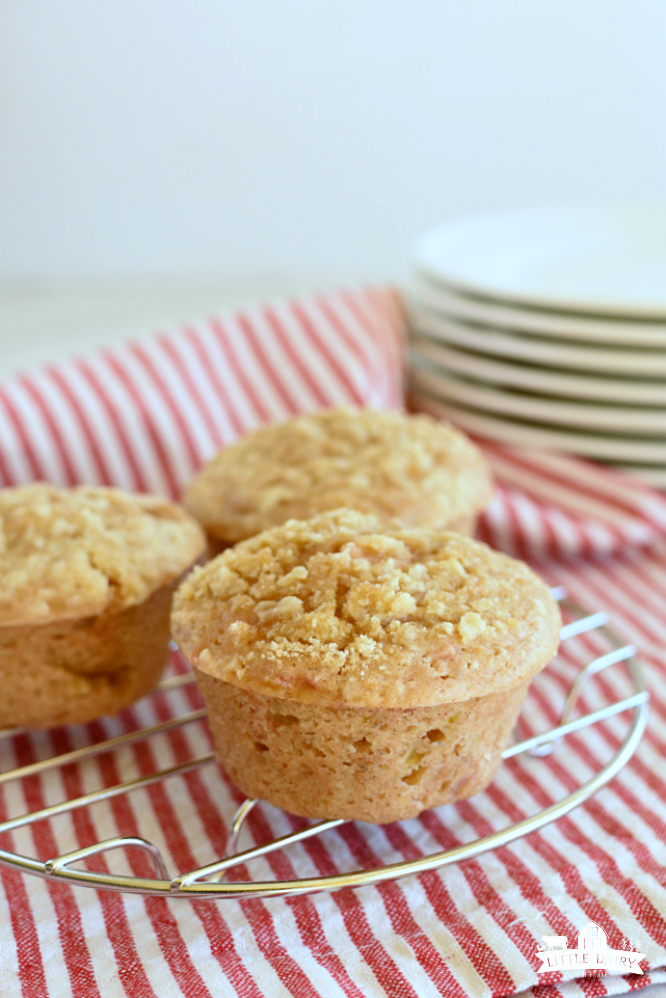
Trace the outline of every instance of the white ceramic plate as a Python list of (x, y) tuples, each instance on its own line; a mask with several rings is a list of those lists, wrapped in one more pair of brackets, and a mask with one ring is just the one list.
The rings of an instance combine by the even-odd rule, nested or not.
[(420, 394), (417, 389), (411, 392), (419, 407), (427, 410), (438, 416), (449, 419), (471, 434), (518, 446), (544, 449), (581, 455), (594, 459), (618, 463), (625, 462), (640, 462), (656, 467), (661, 466), (666, 468), (666, 443), (636, 441), (631, 439), (604, 435), (586, 434), (534, 425), (495, 415), (477, 413), (451, 402), (445, 402)]
[(408, 304), (421, 305), (445, 317), (471, 321), (486, 327), (491, 326), (556, 339), (574, 340), (586, 342), (666, 349), (666, 324), (655, 321), (630, 322), (611, 318), (601, 319), (564, 313), (556, 313), (508, 305), (458, 294), (425, 280), (414, 279), (403, 291), (403, 295)]
[(493, 356), (509, 357), (528, 363), (559, 368), (572, 369), (592, 375), (607, 374), (635, 378), (657, 379), (666, 377), (666, 351), (656, 351), (603, 348), (599, 346), (582, 347), (576, 344), (561, 343), (490, 328), (481, 328), (445, 318), (419, 308), (408, 307), (408, 317), (412, 329), (447, 343)]
[(432, 279), (489, 298), (535, 304), (541, 307), (588, 313), (666, 318), (666, 203), (642, 204), (548, 206), (518, 209), (464, 220), (450, 224), (426, 235), (416, 250), (416, 267)]
[(418, 362), (419, 357), (434, 365), (445, 373), (449, 371), (477, 381), (494, 385), (520, 389), (561, 399), (574, 398), (585, 400), (643, 406), (657, 406), (666, 410), (666, 382), (635, 381), (604, 377), (588, 377), (503, 361), (455, 348), (443, 343), (413, 335), (410, 342), (410, 352)]
[(427, 368), (413, 365), (410, 376), (414, 385), (445, 401), (451, 401), (481, 411), (522, 419), (531, 422), (603, 432), (607, 431), (643, 437), (661, 438), (666, 447), (666, 409), (640, 409), (629, 407), (592, 405), (558, 400), (497, 389), (447, 374), (431, 366)]

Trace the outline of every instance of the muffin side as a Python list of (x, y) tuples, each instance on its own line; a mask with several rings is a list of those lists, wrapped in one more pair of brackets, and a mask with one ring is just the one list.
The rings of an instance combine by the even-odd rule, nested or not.
[(291, 813), (310, 818), (343, 818), (381, 824), (417, 816), (421, 811), (470, 796), (482, 790), (493, 779), (527, 693), (528, 683), (500, 692), (456, 703), (420, 708), (395, 709), (321, 707), (264, 696), (218, 680), (195, 669), (197, 682), (205, 703), (218, 757), (233, 782), (250, 798), (265, 799)]
[(69, 619), (36, 626), (24, 625), (0, 627), (0, 727), (18, 726), (30, 728), (85, 723), (103, 715), (113, 715), (149, 692), (159, 680), (168, 657), (169, 614), (175, 584), (160, 587), (140, 604), (75, 620)]

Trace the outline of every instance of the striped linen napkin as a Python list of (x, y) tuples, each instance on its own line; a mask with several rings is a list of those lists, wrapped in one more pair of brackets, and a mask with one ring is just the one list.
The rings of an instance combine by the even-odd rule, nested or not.
[[(612, 783), (566, 818), (506, 847), (454, 867), (378, 887), (286, 900), (215, 902), (174, 900), (101, 892), (38, 880), (0, 866), (0, 993), (4, 996), (107, 998), (130, 996), (326, 996), (396, 996), (615, 995), (652, 983), (666, 988), (666, 735), (666, 498), (630, 478), (565, 457), (523, 452), (483, 443), (501, 485), (480, 527), (483, 540), (533, 562), (539, 571), (590, 610), (608, 609), (618, 635), (638, 646), (653, 698), (649, 729), (632, 761)], [(44, 479), (63, 484), (90, 482), (177, 496), (196, 470), (213, 452), (259, 424), (342, 403), (388, 408), (402, 404), (402, 319), (391, 291), (365, 288), (276, 303), (180, 326), (150, 338), (20, 376), (0, 387), (0, 485)], [(348, 824), (257, 863), (254, 877), (314, 876), (417, 857), (502, 828), (560, 797), (595, 771), (623, 739), (627, 719), (615, 717), (580, 735), (572, 735), (547, 759), (521, 758), (505, 763), (489, 790), (465, 802), (426, 813), (416, 820), (383, 827)], [(241, 798), (214, 766), (3, 836), (0, 847), (45, 859), (116, 834), (143, 835), (157, 844), (174, 874), (214, 861), (224, 849), (227, 823)], [(208, 730), (202, 721), (63, 770), (0, 785), (0, 819), (210, 751)], [(1, 770), (176, 716), (201, 705), (195, 688), (184, 687), (147, 698), (118, 717), (80, 727), (16, 735), (0, 742)], [(591, 921), (603, 928), (613, 949), (632, 945), (646, 955), (643, 975), (574, 977), (579, 971), (538, 976), (535, 952), (543, 935), (574, 938)], [(534, 685), (524, 726), (528, 734), (556, 722), (576, 668), (602, 650), (599, 637), (590, 634), (570, 644)], [(262, 804), (248, 818), (248, 837), (256, 843), (302, 826), (303, 822)], [(621, 675), (608, 670), (585, 691), (583, 709), (593, 709), (626, 692)], [(141, 855), (125, 858), (134, 875), (151, 875)], [(173, 671), (185, 668), (174, 656)]]

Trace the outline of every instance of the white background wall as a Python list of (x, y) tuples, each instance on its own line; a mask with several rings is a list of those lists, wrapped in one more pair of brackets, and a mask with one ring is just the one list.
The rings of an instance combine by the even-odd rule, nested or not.
[(235, 0), (0, 0), (0, 279), (111, 279), (206, 275), (230, 277), (290, 275), (331, 279), (394, 275), (403, 272), (413, 238), (437, 221), (493, 206), (571, 198), (666, 195), (666, 3), (658, 0)]

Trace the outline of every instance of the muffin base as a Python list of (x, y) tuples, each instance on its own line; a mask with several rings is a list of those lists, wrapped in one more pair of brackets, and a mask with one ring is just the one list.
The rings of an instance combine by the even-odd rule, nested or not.
[(106, 612), (96, 616), (55, 622), (39, 626), (21, 625), (0, 627), (0, 726), (45, 727), (88, 722), (103, 715), (115, 714), (150, 691), (159, 680), (168, 657), (169, 615), (175, 583), (155, 590), (145, 601), (116, 612)]
[(197, 681), (205, 702), (219, 762), (236, 785), (250, 798), (261, 798), (296, 815), (313, 818), (342, 818), (380, 824), (414, 817), (424, 810), (474, 795), (490, 783), (501, 761), (501, 754), (510, 738), (528, 687), (527, 682), (506, 691), (456, 703), (430, 707), (402, 709), (368, 709), (316, 707), (243, 690), (195, 669)]

